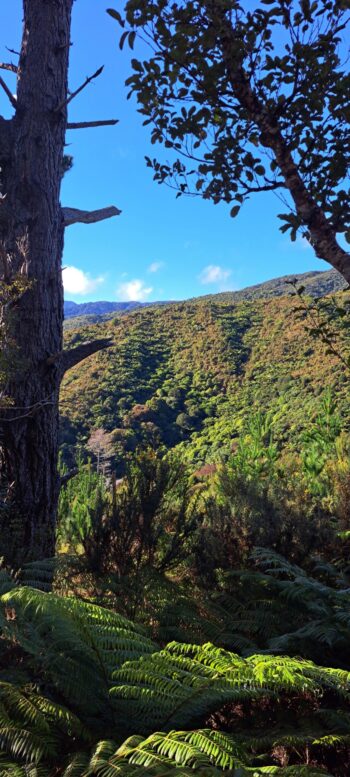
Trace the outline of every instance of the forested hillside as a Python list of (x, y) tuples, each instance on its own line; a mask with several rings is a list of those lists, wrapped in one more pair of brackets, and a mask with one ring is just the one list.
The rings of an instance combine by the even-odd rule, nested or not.
[[(112, 337), (112, 347), (88, 359), (70, 371), (64, 382), (61, 393), (62, 439), (65, 458), (70, 461), (74, 446), (85, 443), (93, 429), (100, 428), (113, 433), (111, 440), (119, 465), (123, 462), (125, 452), (132, 451), (141, 443), (180, 449), (183, 455), (196, 466), (229, 454), (234, 442), (255, 412), (269, 413), (272, 418), (276, 440), (280, 445), (297, 449), (301, 438), (318, 413), (325, 386), (330, 389), (346, 430), (350, 422), (349, 390), (345, 366), (335, 354), (330, 354), (322, 339), (310, 337), (308, 317), (296, 310), (298, 303), (294, 296), (230, 303), (218, 296), (166, 306), (143, 308), (98, 324), (81, 325), (66, 334), (70, 347), (97, 337)], [(338, 298), (343, 303), (349, 298), (343, 291)]]
[[(321, 297), (327, 294), (345, 289), (347, 285), (343, 277), (335, 269), (325, 271), (314, 271), (291, 276), (284, 276), (277, 278), (236, 291), (224, 292), (214, 295), (207, 295), (207, 298), (214, 297), (223, 301), (235, 301), (288, 295), (288, 282), (292, 279), (303, 285), (308, 294), (315, 297)], [(64, 313), (66, 322), (71, 318), (86, 316), (107, 316), (117, 312), (128, 312), (134, 309), (152, 304), (146, 302), (119, 302), (97, 301), (78, 303), (66, 300), (64, 304)], [(166, 304), (158, 302), (153, 304)]]
[(289, 281), (296, 281), (298, 285), (303, 285), (307, 294), (313, 297), (320, 297), (343, 290), (347, 288), (347, 284), (343, 277), (336, 270), (328, 270), (324, 271), (312, 271), (305, 273), (293, 275), (286, 275), (258, 284), (253, 285), (240, 290), (228, 292), (224, 292), (214, 295), (208, 295), (208, 298), (214, 297), (221, 300), (230, 302), (244, 300), (252, 300), (260, 298), (268, 298), (278, 296), (285, 296), (293, 292), (288, 287)]

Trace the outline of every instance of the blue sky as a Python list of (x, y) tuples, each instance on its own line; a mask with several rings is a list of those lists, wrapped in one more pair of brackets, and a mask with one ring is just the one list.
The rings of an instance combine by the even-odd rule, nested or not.
[[(69, 117), (71, 121), (111, 118), (119, 118), (117, 127), (72, 131), (67, 134), (68, 150), (74, 157), (74, 168), (64, 179), (61, 204), (90, 210), (115, 203), (123, 212), (120, 217), (93, 225), (73, 225), (66, 230), (64, 257), (65, 298), (80, 301), (96, 299), (137, 299), (142, 300), (181, 299), (228, 289), (237, 289), (281, 275), (328, 268), (326, 264), (316, 259), (310, 247), (301, 238), (295, 245), (279, 232), (277, 215), (282, 205), (273, 194), (260, 194), (244, 206), (237, 219), (230, 219), (228, 205), (217, 205), (197, 199), (175, 198), (175, 193), (166, 187), (155, 184), (144, 162), (144, 155), (155, 155), (155, 148), (149, 144), (149, 128), (144, 128), (134, 100), (127, 101), (124, 83), (129, 74), (130, 50), (119, 51), (120, 28), (105, 12), (111, 0), (78, 0), (74, 3), (70, 76), (70, 88), (74, 90), (101, 65), (106, 65), (102, 76), (71, 103)], [(2, 0), (0, 7), (0, 59), (7, 62), (11, 56), (4, 47), (18, 49), (21, 32), (21, 0)], [(0, 114), (10, 116), (6, 95), (0, 90)], [(15, 90), (15, 81), (11, 74), (3, 73), (9, 85)], [(165, 151), (159, 147), (158, 157), (166, 158)], [(116, 2), (113, 7), (121, 8), (122, 3)]]

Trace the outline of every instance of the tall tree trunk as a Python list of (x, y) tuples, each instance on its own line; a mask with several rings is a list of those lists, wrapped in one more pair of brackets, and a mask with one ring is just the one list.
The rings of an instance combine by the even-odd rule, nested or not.
[[(317, 203), (304, 181), (287, 143), (284, 138), (274, 110), (269, 111), (266, 105), (260, 98), (243, 66), (244, 55), (237, 57), (237, 40), (236, 33), (227, 18), (224, 7), (220, 13), (220, 25), (218, 30), (222, 54), (233, 93), (241, 107), (245, 110), (260, 132), (260, 142), (263, 147), (271, 149), (273, 153), (282, 177), (294, 203), (296, 213), (299, 217), (302, 225), (307, 228), (309, 242), (312, 246), (317, 257), (327, 262), (343, 276), (350, 285), (350, 253), (342, 247), (338, 241), (336, 229)], [(217, 25), (218, 9), (214, 0), (206, 0), (206, 8), (215, 28)]]
[(0, 154), (2, 203), (0, 213), (0, 246), (1, 278), (4, 285), (19, 276), (29, 285), (5, 316), (15, 345), (12, 370), (4, 392), (14, 401), (11, 409), (0, 409), (1, 422), (2, 474), (10, 493), (10, 508), (2, 512), (0, 552), (15, 565), (53, 555), (55, 546), (55, 526), (59, 488), (57, 468), (58, 444), (58, 397), (61, 374), (60, 362), (50, 357), (62, 351), (63, 301), (61, 267), (64, 227), (59, 198), (67, 117), (66, 103), (72, 0), (24, 0), (24, 26), (18, 73), (16, 113), (12, 121), (0, 123), (1, 150)]

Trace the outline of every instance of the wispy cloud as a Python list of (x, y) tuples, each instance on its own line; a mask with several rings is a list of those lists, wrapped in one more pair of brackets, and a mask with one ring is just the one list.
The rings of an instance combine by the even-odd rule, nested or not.
[(200, 281), (203, 285), (212, 284), (218, 284), (220, 285), (226, 282), (231, 275), (231, 270), (225, 269), (218, 265), (207, 265), (202, 271), (198, 277)]
[(130, 281), (120, 284), (117, 289), (117, 299), (121, 301), (138, 301), (142, 302), (146, 300), (153, 291), (153, 287), (147, 286), (143, 280), (139, 279), (135, 279)]
[(163, 261), (158, 261), (153, 262), (148, 266), (147, 271), (150, 273), (156, 273), (162, 269), (164, 268), (165, 264)]
[(65, 293), (76, 295), (81, 295), (81, 296), (89, 294), (95, 290), (100, 285), (105, 281), (104, 277), (100, 276), (92, 279), (89, 274), (74, 266), (66, 266), (63, 271), (63, 284)]

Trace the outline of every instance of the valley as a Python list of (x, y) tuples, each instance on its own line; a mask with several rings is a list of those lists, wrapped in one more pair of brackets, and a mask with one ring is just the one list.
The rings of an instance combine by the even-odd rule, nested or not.
[[(252, 296), (257, 290), (248, 290), (235, 301), (234, 294), (222, 294), (177, 303), (139, 307), (129, 312), (101, 318), (99, 322), (78, 318), (69, 321), (66, 337), (69, 347), (97, 337), (112, 337), (113, 346), (93, 356), (70, 371), (63, 384), (61, 393), (62, 443), (65, 461), (71, 461), (75, 447), (84, 446), (93, 429), (100, 428), (112, 434), (117, 470), (122, 472), (124, 457), (141, 445), (167, 449), (176, 448), (183, 458), (197, 466), (228, 457), (235, 442), (253, 414), (260, 412), (271, 416), (277, 443), (281, 447), (297, 451), (301, 438), (319, 411), (324, 388), (330, 388), (346, 431), (350, 425), (349, 390), (345, 367), (334, 354), (330, 354), (321, 339), (311, 337), (305, 319), (295, 310), (298, 306), (296, 297), (280, 295), (282, 282), (269, 282), (268, 297)], [(316, 294), (316, 282), (324, 284), (323, 273), (309, 279)], [(342, 302), (350, 297), (347, 292), (337, 292)]]

